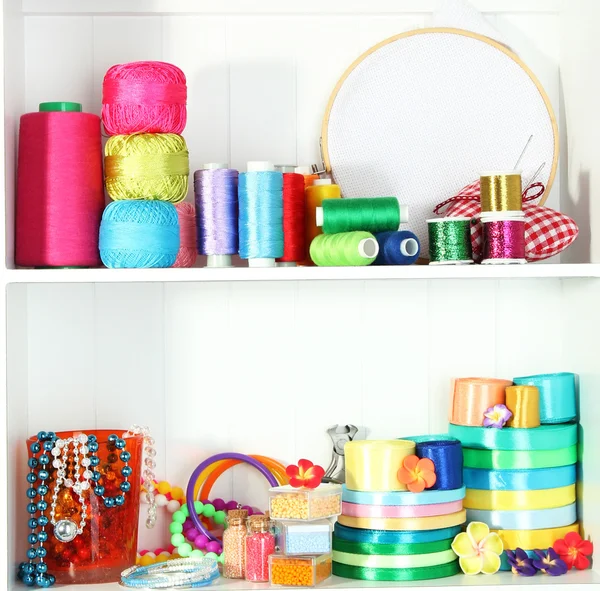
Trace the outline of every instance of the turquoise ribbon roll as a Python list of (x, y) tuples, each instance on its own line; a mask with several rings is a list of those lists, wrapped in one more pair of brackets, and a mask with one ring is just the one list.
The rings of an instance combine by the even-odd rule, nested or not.
[(457, 526), (439, 529), (419, 531), (404, 531), (382, 530), (364, 529), (352, 528), (336, 523), (334, 526), (334, 536), (342, 540), (360, 543), (383, 544), (416, 544), (432, 542), (454, 538), (457, 534), (461, 532), (462, 528)]
[(433, 461), (435, 467), (436, 481), (434, 485), (428, 490), (432, 491), (437, 490), (454, 490), (463, 487), (463, 455), (461, 443), (457, 438), (446, 435), (430, 435), (426, 436), (410, 437), (403, 438), (416, 442), (416, 455), (420, 458), (427, 458)]
[(561, 507), (541, 510), (501, 511), (479, 510), (473, 510), (467, 509), (467, 522), (476, 521), (486, 523), (491, 529), (502, 530), (507, 529), (532, 530), (562, 527), (571, 525), (577, 521), (577, 516), (576, 503)]
[(576, 483), (576, 465), (570, 465), (556, 468), (520, 470), (497, 470), (470, 468), (465, 468), (463, 472), (464, 481), (467, 488), (483, 490), (540, 490), (568, 486)]
[(425, 505), (451, 502), (464, 499), (466, 492), (465, 486), (452, 490), (429, 490), (419, 493), (413, 493), (408, 491), (394, 492), (363, 492), (350, 490), (343, 484), (342, 493), (342, 500), (349, 503), (369, 505), (402, 506)]
[(576, 402), (575, 373), (562, 372), (564, 373), (544, 374), (513, 378), (513, 382), (518, 385), (532, 385), (538, 387), (540, 398), (540, 423), (545, 424), (552, 424), (565, 423), (577, 418)]
[[(501, 561), (500, 571), (511, 571), (512, 569), (505, 551), (500, 555)], [(529, 557), (537, 560), (538, 557), (533, 550), (525, 550), (525, 551)]]
[(515, 451), (550, 450), (568, 447), (576, 444), (578, 440), (578, 427), (576, 423), (560, 425), (544, 425), (533, 428), (515, 428), (509, 427), (501, 429), (453, 425), (449, 425), (449, 432), (460, 441), (465, 448), (476, 449)]

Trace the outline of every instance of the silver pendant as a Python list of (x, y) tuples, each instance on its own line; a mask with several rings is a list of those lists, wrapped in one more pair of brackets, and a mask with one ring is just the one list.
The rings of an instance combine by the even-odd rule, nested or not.
[(78, 528), (76, 524), (72, 521), (65, 519), (58, 521), (54, 527), (54, 535), (59, 541), (64, 543), (72, 541), (78, 534)]

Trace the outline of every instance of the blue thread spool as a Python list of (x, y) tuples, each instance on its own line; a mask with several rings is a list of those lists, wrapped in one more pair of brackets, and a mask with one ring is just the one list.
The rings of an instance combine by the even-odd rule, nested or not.
[(180, 242), (177, 211), (173, 204), (156, 201), (133, 200), (114, 202), (108, 205), (103, 214), (100, 229), (99, 246), (102, 262), (109, 268), (132, 268), (171, 267), (176, 259)]
[(436, 483), (429, 490), (451, 490), (460, 489), (463, 485), (463, 455), (461, 442), (456, 438), (446, 435), (428, 435), (424, 436), (409, 437), (403, 438), (416, 442), (415, 454), (420, 458), (427, 458), (433, 461), (435, 467), (436, 479)]
[(375, 237), (379, 245), (379, 253), (373, 265), (410, 265), (415, 263), (419, 257), (420, 249), (420, 244), (416, 235), (409, 231), (398, 231), (396, 232), (385, 232), (377, 233)]
[(248, 172), (239, 174), (238, 196), (239, 200), (239, 254), (242, 259), (247, 259), (250, 267), (276, 267), (275, 259), (282, 257), (284, 251), (283, 228), (283, 176), (281, 172), (275, 172), (273, 163), (265, 162), (248, 162), (247, 166)]
[(569, 422), (577, 418), (575, 379), (575, 374), (567, 372), (544, 374), (514, 378), (513, 382), (518, 385), (532, 385), (538, 387), (540, 398), (540, 424), (556, 424)]

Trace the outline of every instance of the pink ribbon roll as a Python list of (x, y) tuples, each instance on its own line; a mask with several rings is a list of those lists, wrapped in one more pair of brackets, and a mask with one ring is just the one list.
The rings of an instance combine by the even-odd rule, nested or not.
[(430, 517), (450, 514), (463, 510), (463, 500), (461, 500), (444, 503), (425, 505), (401, 506), (392, 506), (364, 505), (345, 502), (342, 503), (342, 514), (351, 517), (384, 518)]

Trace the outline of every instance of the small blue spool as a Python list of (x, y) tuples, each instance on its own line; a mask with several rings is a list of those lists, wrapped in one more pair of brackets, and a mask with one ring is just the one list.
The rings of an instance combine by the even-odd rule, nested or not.
[(100, 228), (99, 245), (101, 260), (107, 268), (135, 268), (170, 267), (174, 264), (179, 250), (180, 240), (179, 222), (176, 208), (172, 204), (158, 201), (133, 200), (112, 202), (104, 211)]
[(410, 265), (416, 262), (420, 253), (420, 243), (416, 235), (409, 231), (401, 231), (393, 232), (381, 232), (374, 235), (379, 245), (379, 253), (373, 265)]
[(575, 374), (567, 372), (544, 374), (514, 378), (513, 382), (517, 385), (532, 385), (538, 387), (540, 398), (540, 424), (555, 424), (568, 422), (577, 418), (576, 401)]

